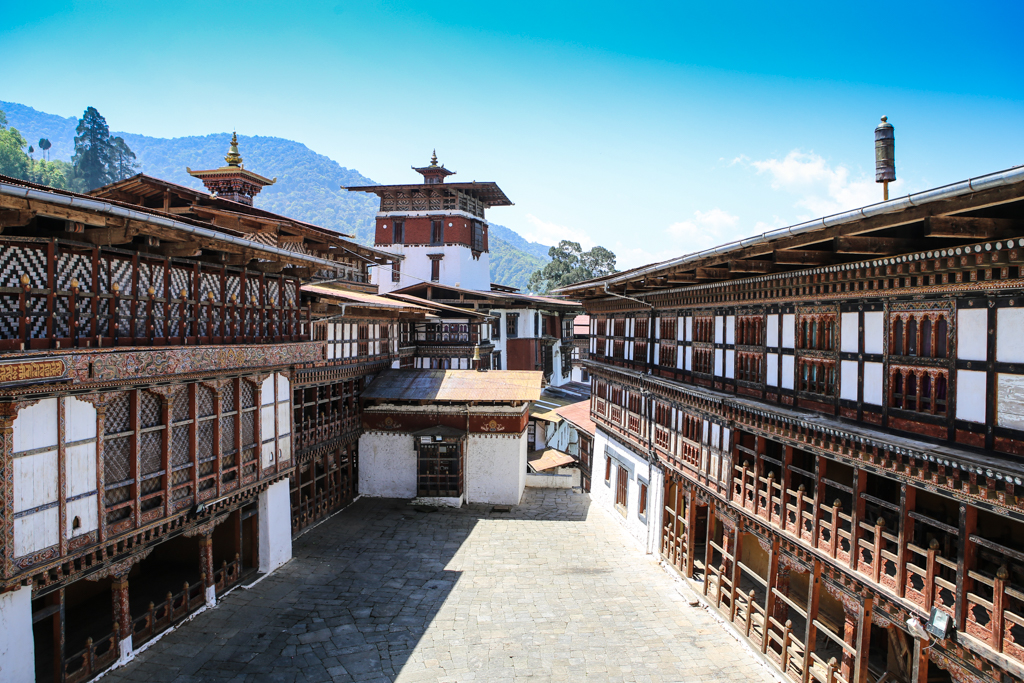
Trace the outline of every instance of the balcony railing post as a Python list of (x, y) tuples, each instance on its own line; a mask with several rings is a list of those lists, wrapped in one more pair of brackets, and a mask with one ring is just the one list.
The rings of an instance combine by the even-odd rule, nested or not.
[(998, 653), (1003, 651), (1002, 644), (1005, 625), (1004, 614), (1005, 592), (1005, 586), (1009, 578), (1008, 567), (1004, 563), (996, 571), (993, 588), (991, 623), (991, 645)]
[(925, 585), (923, 587), (924, 591), (925, 603), (924, 608), (925, 612), (930, 612), (934, 602), (934, 593), (936, 570), (936, 555), (939, 545), (938, 539), (933, 538), (930, 542), (927, 555)]

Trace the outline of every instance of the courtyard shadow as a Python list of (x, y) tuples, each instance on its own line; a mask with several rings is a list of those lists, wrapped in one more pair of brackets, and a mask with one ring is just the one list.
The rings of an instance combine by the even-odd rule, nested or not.
[(589, 495), (565, 490), (527, 489), (523, 503), (508, 510), (490, 505), (468, 505), (458, 509), (429, 509), (410, 505), (409, 501), (364, 498), (295, 540), (292, 560), (250, 590), (234, 590), (219, 606), (169, 634), (125, 668), (108, 673), (106, 681), (379, 681), (394, 681), (463, 573), (446, 568), (481, 520), (585, 522), (589, 509)]

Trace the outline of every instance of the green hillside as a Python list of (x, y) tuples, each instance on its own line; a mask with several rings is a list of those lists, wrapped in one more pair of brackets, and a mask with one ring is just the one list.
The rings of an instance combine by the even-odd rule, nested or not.
[[(378, 198), (365, 193), (349, 193), (339, 188), (345, 186), (378, 184), (354, 170), (347, 168), (295, 141), (275, 137), (239, 136), (239, 146), (247, 167), (265, 176), (277, 179), (277, 183), (264, 189), (256, 199), (258, 207), (354, 236), (361, 243), (372, 244)], [(202, 184), (187, 174), (186, 167), (195, 169), (219, 167), (228, 148), (230, 133), (167, 139), (122, 132), (111, 133), (122, 137), (136, 154), (142, 173), (201, 190)], [(495, 282), (525, 289), (531, 272), (547, 263), (547, 247), (526, 240), (506, 227), (494, 225), (490, 237), (491, 279)], [(48, 114), (17, 103), (0, 102), (0, 109), (6, 113), (10, 127), (17, 128), (32, 145), (44, 136), (51, 141), (50, 158), (69, 161), (74, 151), (75, 119)]]

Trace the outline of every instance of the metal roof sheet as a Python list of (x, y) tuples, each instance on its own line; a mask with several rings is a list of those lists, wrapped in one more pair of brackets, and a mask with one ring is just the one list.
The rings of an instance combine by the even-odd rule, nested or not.
[(498, 371), (405, 369), (401, 370), (387, 370), (378, 375), (362, 394), (365, 399), (408, 401), (445, 401), (464, 402), (477, 401), (499, 403), (536, 400), (540, 396), (542, 373), (538, 371)]
[(538, 450), (528, 453), (528, 465), (536, 471), (542, 471), (575, 463), (577, 461), (572, 456), (553, 448)]
[(411, 302), (405, 303), (387, 297), (354, 291), (346, 289), (342, 286), (331, 283), (323, 284), (306, 284), (301, 287), (301, 291), (323, 296), (335, 298), (371, 307), (399, 310), (413, 309), (425, 311), (432, 309)]
[(591, 408), (589, 399), (557, 409), (557, 413), (563, 418), (579, 429), (583, 430), (592, 436), (596, 434), (596, 426), (591, 417)]

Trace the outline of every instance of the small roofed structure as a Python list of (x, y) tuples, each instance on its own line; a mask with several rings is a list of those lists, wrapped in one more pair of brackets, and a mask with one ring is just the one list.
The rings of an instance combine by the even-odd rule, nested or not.
[(531, 451), (528, 456), (529, 467), (535, 472), (543, 472), (549, 470), (556, 470), (559, 468), (574, 464), (576, 461), (572, 456), (553, 448)]
[(253, 205), (253, 197), (260, 192), (263, 187), (274, 184), (277, 178), (269, 179), (244, 168), (243, 160), (238, 149), (237, 134), (233, 132), (230, 147), (225, 159), (226, 165), (217, 169), (199, 170), (186, 169), (190, 175), (201, 180), (206, 188), (214, 195), (251, 206)]
[(456, 173), (447, 169), (442, 165), (439, 166), (435, 149), (431, 157), (431, 162), (429, 166), (419, 168), (415, 167), (412, 169), (424, 176), (424, 184), (439, 184), (444, 182), (444, 178), (450, 175), (454, 175)]
[(414, 499), (418, 504), (460, 506), (464, 503), (518, 505), (526, 484), (528, 406), (540, 396), (542, 373), (531, 371), (412, 370), (387, 370), (376, 377), (361, 394), (363, 431), (360, 440), (359, 492), (364, 496)]

